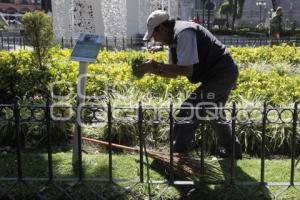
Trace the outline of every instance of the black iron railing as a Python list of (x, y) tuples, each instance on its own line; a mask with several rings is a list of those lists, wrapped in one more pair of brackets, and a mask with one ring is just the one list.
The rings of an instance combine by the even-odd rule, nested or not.
[[(195, 181), (190, 181), (176, 180), (174, 174), (174, 156), (172, 144), (173, 142), (173, 126), (177, 123), (193, 123), (190, 121), (179, 121), (174, 114), (180, 109), (174, 109), (172, 104), (168, 107), (161, 108), (145, 107), (140, 103), (135, 107), (114, 107), (109, 103), (105, 105), (91, 104), (70, 107), (66, 106), (60, 106), (59, 109), (73, 109), (76, 115), (69, 118), (64, 118), (54, 117), (54, 107), (49, 103), (46, 105), (21, 105), (17, 104), (10, 104), (0, 105), (0, 124), (7, 123), (13, 123), (15, 128), (16, 135), (17, 177), (5, 177), (5, 174), (0, 174), (0, 182), (8, 181), (17, 183), (8, 189), (0, 189), (0, 199), (7, 196), (10, 192), (18, 183), (25, 184), (29, 181), (44, 181), (51, 183), (62, 192), (57, 196), (66, 195), (69, 200), (73, 198), (67, 194), (66, 189), (62, 188), (55, 183), (58, 181), (74, 181), (79, 184), (84, 184), (85, 181), (101, 181), (109, 183), (114, 183), (120, 181), (117, 177), (113, 177), (112, 140), (113, 127), (115, 123), (123, 122), (136, 124), (138, 129), (139, 137), (139, 171), (139, 183), (145, 183), (144, 176), (144, 158), (148, 159), (145, 141), (145, 135), (144, 126), (148, 123), (152, 124), (157, 123), (169, 126), (169, 161), (170, 171), (168, 180), (161, 181), (151, 180), (147, 171), (147, 184), (161, 184), (166, 183), (172, 185), (199, 184)], [(297, 128), (300, 124), (299, 117), (300, 115), (299, 104), (295, 103), (293, 107), (281, 108), (270, 107), (265, 103), (262, 108), (253, 108), (249, 109), (243, 108), (238, 108), (234, 102), (230, 107), (208, 109), (222, 109), (226, 112), (231, 114), (227, 122), (231, 124), (232, 128), (230, 168), (230, 181), (204, 182), (200, 184), (218, 184), (232, 186), (240, 185), (247, 186), (286, 186), (286, 188), (294, 187), (300, 193), (299, 189), (294, 186), (300, 186), (300, 182), (295, 182), (295, 169), (297, 141)], [(292, 133), (290, 158), (291, 162), (290, 167), (290, 179), (285, 182), (265, 182), (265, 161), (266, 139), (266, 129), (268, 124), (285, 124), (291, 127)], [(235, 173), (236, 171), (235, 148), (236, 127), (241, 124), (248, 125), (255, 124), (262, 125), (261, 135), (260, 170), (260, 182), (242, 181), (237, 181)], [(83, 174), (81, 150), (82, 142), (81, 138), (82, 124), (100, 123), (107, 124), (108, 130), (108, 169), (109, 178), (97, 177), (86, 178)], [(77, 165), (78, 172), (77, 177), (68, 179), (53, 176), (52, 141), (51, 124), (56, 123), (70, 123), (74, 124), (78, 134), (78, 147), (79, 161)], [(48, 164), (48, 178), (36, 178), (24, 177), (22, 168), (23, 162), (21, 140), (21, 125), (25, 123), (36, 123), (46, 125)], [(200, 168), (201, 173), (204, 173), (205, 156), (204, 143), (204, 139), (201, 139)], [(134, 115), (119, 118), (114, 115), (119, 110), (130, 110)], [(207, 119), (202, 119), (200, 125), (201, 137), (205, 137), (204, 129)], [(145, 112), (154, 114), (152, 119), (144, 118)], [(21, 110), (26, 109), (30, 112), (22, 117)], [(284, 119), (284, 115), (288, 112), (292, 117), (288, 120)], [(271, 112), (276, 114), (275, 119), (270, 117)], [(88, 118), (84, 114), (87, 110), (89, 114)], [(260, 116), (258, 117), (253, 117), (254, 112)], [(244, 117), (239, 117), (242, 112)], [(197, 110), (205, 108), (193, 108)], [(91, 192), (92, 189), (86, 186)], [(97, 196), (97, 192), (93, 193)]]
[[(255, 46), (255, 47), (264, 45), (281, 44), (281, 43), (294, 44), (298, 46), (300, 45), (300, 38), (292, 37), (287, 37), (279, 39), (272, 39), (264, 37), (256, 38), (245, 38), (225, 37), (221, 36), (217, 38), (223, 43), (228, 46)], [(130, 37), (130, 38), (121, 37), (123, 38), (111, 37), (105, 37), (103, 43), (103, 47), (105, 47), (109, 50), (123, 50), (132, 49), (139, 50), (143, 48), (149, 45), (141, 39), (143, 38)], [(23, 37), (4, 37), (0, 36), (0, 49), (7, 50), (13, 50), (30, 48), (30, 47)], [(62, 38), (56, 40), (55, 43), (60, 45), (63, 48), (72, 48), (75, 46), (77, 39), (71, 38), (66, 38), (62, 37)]]
[[(107, 48), (109, 50), (119, 50), (134, 49), (138, 50), (147, 44), (141, 39), (143, 38), (138, 38), (132, 37), (128, 38), (122, 37), (123, 38), (111, 37), (105, 37), (103, 43), (103, 47)], [(14, 37), (6, 37), (0, 36), (0, 49), (5, 50), (13, 50), (30, 48), (30, 46), (28, 42), (22, 37), (21, 36), (17, 37), (13, 36)], [(76, 45), (77, 39), (72, 38), (66, 38), (62, 37), (62, 38), (56, 40), (55, 43), (59, 45), (63, 48), (72, 48)]]

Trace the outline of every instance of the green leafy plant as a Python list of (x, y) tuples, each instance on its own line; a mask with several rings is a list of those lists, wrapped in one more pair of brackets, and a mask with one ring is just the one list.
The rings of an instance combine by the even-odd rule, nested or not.
[(28, 12), (23, 15), (21, 19), (24, 31), (23, 33), (25, 40), (30, 44), (28, 45), (33, 46), (35, 53), (37, 63), (40, 67), (42, 70), (43, 65), (43, 61), (46, 59), (48, 50), (53, 44), (54, 33), (53, 31), (52, 20), (50, 16), (49, 16), (45, 13), (41, 11), (37, 11), (33, 12)]
[(134, 57), (131, 62), (132, 64), (132, 74), (138, 78), (139, 79), (143, 77), (145, 75), (139, 71), (139, 68), (141, 64), (145, 62), (145, 58), (142, 56), (137, 56), (139, 57)]
[[(154, 53), (133, 51), (112, 52), (102, 49), (97, 58), (97, 62), (89, 65), (86, 91), (88, 95), (103, 96), (100, 104), (106, 104), (108, 99), (115, 105), (128, 106), (137, 106), (140, 100), (144, 106), (169, 107), (170, 101), (177, 108), (198, 85), (189, 83), (185, 77), (180, 77), (176, 79), (169, 79), (147, 74), (140, 79), (132, 76), (132, 67), (135, 63), (150, 59), (160, 62), (167, 62), (167, 51)], [(237, 102), (239, 107), (261, 107), (265, 101), (274, 106), (289, 106), (300, 97), (300, 49), (294, 46), (282, 45), (273, 47), (263, 46), (258, 48), (246, 47), (233, 47), (229, 49), (240, 70), (240, 74), (237, 86), (231, 93), (228, 105), (233, 101)], [(78, 63), (69, 60), (71, 50), (54, 47), (48, 50), (49, 57), (45, 66), (47, 70), (47, 76), (41, 76), (46, 71), (42, 71), (33, 59), (33, 52), (24, 50), (10, 52), (0, 51), (0, 103), (12, 103), (16, 98), (25, 102), (29, 102), (39, 96), (41, 91), (48, 91), (51, 84), (56, 95), (65, 96), (64, 101), (74, 105), (76, 87), (78, 72)], [(285, 152), (290, 146), (290, 129), (283, 125), (270, 125), (267, 130), (267, 146), (268, 152)], [(143, 117), (150, 122), (144, 126), (147, 142), (152, 145), (158, 147), (168, 144), (169, 126), (151, 123), (155, 117), (155, 113), (147, 112)], [(240, 124), (237, 128), (237, 133), (242, 139), (243, 146), (247, 153), (259, 154), (262, 126), (257, 125), (249, 126)], [(137, 145), (138, 132), (135, 124), (114, 124), (114, 142), (132, 145)], [(107, 126), (104, 125), (95, 129), (86, 128), (83, 134), (88, 136), (107, 140)], [(209, 152), (214, 152), (215, 138), (209, 125), (206, 129), (206, 145)], [(43, 134), (41, 129), (24, 126), (25, 136), (36, 140), (38, 133)], [(70, 132), (70, 126), (57, 126), (55, 132), (65, 134)], [(8, 138), (6, 133), (0, 131), (0, 137)], [(125, 113), (121, 112), (117, 115), (124, 118)], [(12, 130), (8, 124), (3, 130)]]

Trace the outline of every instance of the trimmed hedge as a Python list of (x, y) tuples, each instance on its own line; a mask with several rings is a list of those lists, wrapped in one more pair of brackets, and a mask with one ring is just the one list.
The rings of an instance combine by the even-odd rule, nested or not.
[[(231, 96), (231, 100), (238, 100), (241, 96), (245, 99), (250, 100), (254, 98), (269, 102), (273, 104), (288, 104), (300, 98), (300, 77), (299, 75), (300, 51), (297, 47), (284, 45), (271, 47), (247, 48), (238, 47), (230, 48), (232, 55), (240, 67), (240, 75), (236, 89)], [(76, 92), (76, 86), (78, 71), (78, 63), (69, 60), (71, 51), (67, 49), (62, 50), (56, 47), (50, 50), (51, 58), (46, 67), (46, 71), (40, 72), (34, 64), (32, 57), (32, 52), (22, 50), (13, 52), (0, 51), (0, 103), (11, 102), (16, 98), (21, 99), (35, 98), (36, 95), (44, 95), (49, 96), (51, 92), (63, 96), (70, 94), (74, 97)], [(131, 51), (115, 52), (109, 52), (103, 49), (97, 58), (97, 62), (89, 65), (88, 69), (87, 94), (101, 96), (103, 90), (107, 87), (116, 91), (124, 91), (125, 88), (131, 88), (136, 91), (156, 94), (156, 96), (164, 97), (181, 93), (189, 93), (195, 89), (198, 85), (190, 84), (186, 78), (182, 77), (175, 79), (168, 79), (152, 75), (148, 75), (138, 81), (131, 74), (131, 60), (142, 55), (148, 59), (153, 59), (166, 62), (167, 58), (166, 52), (161, 52), (155, 53)]]
[[(175, 106), (179, 106), (185, 97), (195, 89), (198, 85), (190, 84), (186, 78), (169, 79), (151, 75), (147, 75), (139, 81), (131, 75), (131, 64), (132, 60), (141, 56), (159, 61), (167, 62), (167, 55), (165, 51), (156, 53), (132, 51), (112, 52), (102, 49), (97, 58), (97, 62), (88, 66), (87, 95), (100, 96), (108, 92), (113, 104), (134, 105), (140, 100), (149, 105), (168, 105), (172, 96)], [(300, 98), (300, 49), (294, 46), (283, 45), (279, 46), (254, 48), (246, 47), (234, 47), (229, 49), (240, 68), (240, 75), (237, 86), (233, 91), (230, 97), (230, 101), (235, 101), (242, 106), (261, 106), (265, 100), (272, 105), (289, 105)], [(24, 103), (33, 102), (45, 102), (37, 96), (49, 98), (51, 93), (66, 97), (63, 101), (73, 103), (76, 96), (76, 87), (78, 72), (78, 62), (70, 61), (71, 50), (55, 47), (50, 50), (50, 58), (46, 66), (46, 71), (40, 72), (34, 64), (32, 52), (23, 50), (11, 52), (0, 51), (0, 103), (10, 103), (17, 99)], [(267, 135), (268, 139), (267, 147), (274, 152), (287, 152), (290, 147), (290, 131), (288, 127), (279, 125), (268, 127)], [(237, 133), (243, 138), (242, 142), (247, 153), (259, 153), (261, 127), (255, 125), (250, 129), (246, 126), (240, 126)], [(119, 125), (114, 128), (114, 142), (131, 145), (137, 145), (137, 134), (135, 125)], [(145, 128), (149, 134), (148, 142), (157, 145), (166, 141), (168, 134), (168, 128), (159, 126), (154, 129), (150, 126)], [(104, 139), (106, 138), (106, 125), (96, 129), (85, 129), (85, 134)], [(56, 126), (55, 131), (58, 135), (71, 132), (70, 126), (61, 127)], [(0, 144), (4, 141), (8, 142), (14, 135), (1, 132), (0, 137)], [(207, 145), (212, 152), (214, 147), (213, 135), (208, 134), (210, 138)], [(24, 135), (29, 136), (33, 133), (36, 137), (37, 131), (32, 128), (28, 127)]]

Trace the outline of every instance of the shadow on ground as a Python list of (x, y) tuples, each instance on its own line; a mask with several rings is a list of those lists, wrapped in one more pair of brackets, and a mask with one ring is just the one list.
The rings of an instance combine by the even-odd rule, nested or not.
[[(215, 167), (213, 163), (206, 163), (204, 166), (205, 169), (204, 176), (196, 176), (191, 179), (197, 182), (195, 185), (185, 185), (187, 186), (179, 185), (174, 185), (174, 186), (180, 194), (180, 200), (214, 200), (218, 199), (223, 200), (237, 200), (252, 199), (269, 200), (273, 199), (272, 195), (267, 187), (261, 186), (248, 186), (230, 185), (230, 159), (223, 159), (218, 161), (220, 168)], [(169, 174), (164, 166), (158, 161), (153, 161), (151, 165), (152, 169), (159, 173), (167, 179), (169, 178)], [(249, 181), (257, 184), (257, 181), (244, 172), (240, 167), (236, 167), (236, 176), (243, 178), (243, 181)], [(186, 178), (179, 174), (175, 174), (175, 180), (192, 180)], [(222, 182), (224, 183), (218, 185), (214, 185), (204, 184), (203, 182), (209, 183), (213, 181)], [(199, 180), (202, 179), (202, 182)]]
[[(67, 179), (73, 178), (72, 179), (63, 181), (57, 180), (51, 182), (43, 180), (39, 181), (35, 180), (35, 181), (28, 180), (28, 178), (41, 178), (48, 179), (48, 161), (47, 154), (34, 152), (21, 153), (22, 163), (22, 167), (23, 181), (17, 181), (18, 174), (17, 172), (16, 157), (15, 153), (9, 153), (4, 155), (0, 155), (0, 177), (8, 179), (0, 181), (0, 200), (14, 200), (57, 199), (62, 200), (67, 199), (82, 200), (101, 199), (112, 200), (116, 199), (125, 200), (144, 199), (143, 193), (135, 192), (138, 190), (144, 190), (145, 185), (141, 184), (133, 184), (126, 187), (118, 184), (110, 183), (106, 180), (102, 182), (98, 181), (85, 181), (81, 182), (77, 180), (78, 174), (78, 167), (73, 167), (71, 163), (71, 153), (59, 153), (60, 156), (53, 157), (53, 170), (54, 178)], [(108, 167), (107, 162), (103, 163), (98, 163), (91, 169), (89, 168), (90, 163), (85, 160), (83, 162), (83, 177), (90, 177), (92, 178), (99, 177), (108, 179)]]

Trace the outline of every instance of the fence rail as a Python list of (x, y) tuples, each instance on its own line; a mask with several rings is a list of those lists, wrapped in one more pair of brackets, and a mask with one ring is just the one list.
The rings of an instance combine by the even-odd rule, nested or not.
[[(223, 43), (228, 46), (258, 46), (276, 44), (285, 43), (290, 44), (294, 44), (300, 47), (300, 38), (289, 37), (285, 38), (277, 39), (272, 39), (264, 37), (250, 38), (241, 38), (221, 36), (217, 38)], [(132, 37), (128, 38), (106, 37), (103, 42), (103, 46), (110, 50), (122, 50), (131, 49), (140, 50), (146, 47), (148, 47), (148, 43), (144, 42), (141, 38)], [(4, 37), (0, 36), (0, 49), (5, 50), (13, 50), (30, 48), (30, 47), (23, 37)], [(61, 38), (54, 41), (58, 44), (63, 48), (73, 48), (76, 43), (77, 39), (71, 38)]]
[[(5, 104), (0, 105), (0, 124), (7, 123), (13, 123), (15, 128), (16, 136), (17, 177), (7, 177), (0, 173), (0, 181), (16, 182), (14, 186), (6, 190), (0, 187), (0, 199), (7, 196), (14, 187), (19, 183), (25, 184), (29, 181), (46, 181), (54, 184), (58, 181), (77, 181), (80, 183), (87, 181), (94, 181), (112, 183), (123, 181), (133, 181), (131, 180), (122, 180), (117, 177), (113, 177), (112, 168), (113, 164), (112, 155), (112, 135), (114, 123), (129, 123), (136, 124), (138, 128), (139, 138), (139, 163), (140, 168), (139, 183), (146, 183), (157, 184), (166, 183), (172, 185), (188, 185), (199, 184), (194, 181), (175, 180), (174, 175), (174, 157), (172, 144), (173, 138), (173, 128), (175, 123), (193, 123), (189, 120), (176, 119), (176, 114), (180, 109), (174, 109), (172, 104), (168, 107), (162, 108), (146, 107), (140, 103), (135, 107), (114, 107), (109, 103), (105, 105), (100, 105), (94, 104), (79, 106), (61, 106), (57, 109), (72, 109), (76, 115), (68, 118), (60, 117), (54, 117), (55, 113), (55, 109), (49, 102), (45, 105), (20, 105), (16, 103), (14, 104)], [(230, 168), (230, 181), (206, 182), (204, 184), (219, 184), (233, 186), (237, 185), (258, 186), (286, 186), (286, 188), (294, 187), (299, 193), (300, 191), (294, 186), (300, 186), (300, 182), (295, 182), (296, 143), (297, 129), (300, 123), (299, 118), (300, 115), (299, 104), (295, 103), (293, 107), (281, 108), (270, 107), (265, 103), (262, 108), (253, 108), (249, 109), (243, 108), (238, 108), (234, 102), (232, 106), (224, 108), (204, 108), (206, 109), (223, 109), (225, 112), (230, 113), (227, 122), (231, 124), (232, 128)], [(52, 140), (52, 135), (50, 126), (55, 123), (73, 123), (77, 129), (79, 146), (80, 148), (82, 143), (81, 136), (82, 127), (87, 124), (103, 123), (108, 125), (108, 158), (109, 178), (97, 177), (86, 178), (83, 174), (82, 159), (80, 155), (80, 162), (77, 163), (78, 177), (76, 178), (53, 177)], [(265, 182), (265, 156), (266, 128), (268, 124), (286, 124), (291, 127), (292, 133), (291, 142), (290, 163), (290, 179), (285, 182)], [(237, 181), (235, 175), (236, 167), (235, 156), (235, 145), (236, 125), (245, 125), (258, 124), (262, 124), (261, 137), (260, 168), (260, 182), (242, 181)], [(169, 150), (170, 170), (169, 179), (164, 181), (150, 180), (148, 176), (146, 181), (144, 179), (144, 159), (147, 154), (145, 143), (145, 135), (144, 128), (145, 124), (152, 124), (154, 123), (164, 124), (169, 126)], [(23, 163), (21, 141), (21, 125), (25, 123), (34, 124), (41, 124), (46, 125), (48, 164), (48, 178), (39, 178), (25, 177), (22, 168)], [(205, 160), (204, 145), (204, 140), (201, 139), (201, 169), (203, 169)], [(201, 134), (202, 138), (205, 138), (204, 130), (205, 122), (210, 119), (202, 119), (200, 124)], [(131, 113), (132, 115), (116, 118), (115, 112), (122, 111)], [(62, 193), (58, 195), (67, 195), (65, 189), (55, 185)], [(290, 113), (291, 119), (285, 121), (283, 117), (286, 113)], [(145, 114), (151, 112), (154, 118), (145, 118)], [(82, 113), (87, 111), (90, 113), (89, 117), (84, 116)], [(82, 151), (79, 147), (78, 154), (81, 155)], [(252, 116), (254, 111), (256, 114), (256, 118)], [(26, 109), (28, 114), (22, 114)], [(198, 110), (203, 108), (192, 108)]]

